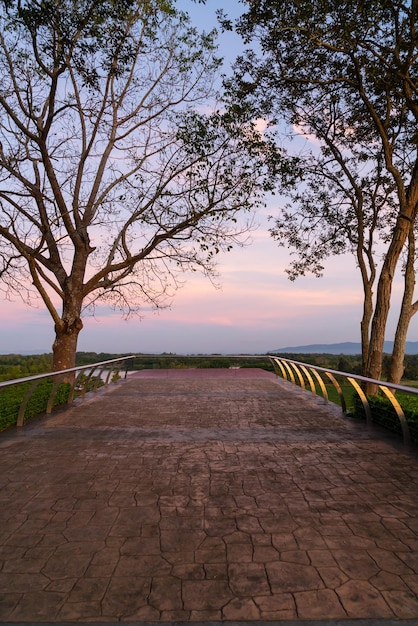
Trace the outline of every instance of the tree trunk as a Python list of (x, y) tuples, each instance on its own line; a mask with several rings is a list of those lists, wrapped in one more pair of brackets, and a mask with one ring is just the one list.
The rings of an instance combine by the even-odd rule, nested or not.
[(75, 367), (76, 361), (76, 356), (78, 337), (83, 325), (81, 318), (81, 302), (76, 304), (70, 305), (64, 299), (64, 309), (62, 317), (59, 323), (55, 325), (55, 340), (53, 344), (53, 370), (57, 371)]
[(369, 334), (370, 322), (372, 314), (372, 310), (368, 311), (366, 307), (366, 301), (363, 308), (363, 314), (360, 326), (361, 326), (361, 342), (362, 364), (362, 373), (366, 370), (369, 353)]
[(369, 337), (370, 327), (373, 311), (372, 285), (374, 280), (368, 280), (367, 275), (362, 272), (363, 280), (363, 291), (364, 295), (363, 308), (363, 312), (360, 327), (361, 325), (361, 341), (362, 363), (362, 372), (363, 374), (366, 370), (369, 353)]
[(405, 347), (409, 325), (414, 311), (412, 306), (415, 288), (415, 236), (414, 229), (412, 226), (409, 231), (408, 242), (408, 252), (405, 270), (404, 281), (404, 290), (401, 308), (399, 316), (394, 340), (394, 344), (389, 367), (388, 382), (399, 384), (402, 378), (404, 371), (404, 365)]
[(396, 384), (399, 384), (402, 378), (404, 371), (404, 366), (405, 346), (408, 329), (411, 317), (408, 310), (407, 312), (406, 308), (404, 312), (402, 309), (398, 322), (395, 337), (393, 349), (391, 356), (388, 375), (388, 382)]
[(356, 256), (361, 275), (363, 288), (363, 311), (360, 325), (361, 329), (361, 341), (362, 375), (366, 371), (369, 354), (370, 334), (370, 326), (373, 314), (373, 287), (376, 276), (376, 270), (369, 244), (365, 252), (364, 229), (362, 216), (360, 213), (358, 217), (358, 222), (362, 225), (359, 229), (359, 239), (358, 239)]
[[(377, 288), (377, 297), (375, 310), (372, 322), (369, 353), (369, 358), (365, 375), (370, 378), (380, 379), (382, 370), (383, 351), (387, 319), (389, 311), (392, 285), (398, 261), (406, 240), (414, 226), (418, 208), (418, 158), (414, 166), (406, 195), (400, 198), (399, 212), (390, 245), (386, 254)], [(370, 384), (365, 391), (370, 394), (377, 394), (378, 386)]]
[[(386, 325), (391, 301), (391, 294), (393, 281), (396, 268), (401, 252), (408, 234), (410, 223), (408, 218), (404, 215), (399, 215), (393, 237), (384, 261), (377, 288), (377, 296), (375, 310), (372, 321), (369, 349), (369, 356), (365, 373), (366, 377), (380, 380), (382, 372), (382, 364)], [(366, 393), (370, 395), (375, 395), (378, 391), (378, 386), (374, 384), (370, 383), (366, 385)]]

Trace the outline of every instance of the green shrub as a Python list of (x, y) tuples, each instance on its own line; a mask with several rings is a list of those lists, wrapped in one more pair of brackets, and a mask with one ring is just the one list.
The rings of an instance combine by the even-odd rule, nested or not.
[[(389, 399), (384, 396), (379, 395), (377, 396), (368, 396), (368, 401), (370, 408), (373, 422), (393, 432), (402, 436), (402, 427), (396, 412)], [(418, 397), (406, 394), (397, 393), (396, 397), (401, 406), (408, 424), (411, 439), (414, 443), (418, 443)], [(365, 419), (365, 412), (361, 401), (357, 394), (354, 395), (354, 417), (361, 419)]]
[[(90, 376), (89, 380), (87, 375), (83, 373), (80, 373), (77, 378), (76, 387), (76, 392), (80, 392), (84, 389), (87, 379), (88, 379), (87, 385), (87, 392), (94, 390), (105, 385), (104, 381), (98, 376)], [(113, 377), (112, 380), (113, 383)]]
[[(28, 382), (5, 388), (0, 394), (0, 430), (3, 430), (11, 426), (16, 424), (20, 407), (24, 400), (26, 395), (33, 383), (34, 382)], [(53, 379), (47, 379), (41, 380), (31, 396), (25, 411), (24, 420), (25, 421), (34, 416), (44, 412), (46, 410), (49, 397), (53, 387)], [(71, 389), (71, 385), (67, 383), (62, 383), (58, 388), (53, 401), (53, 407), (67, 402)]]

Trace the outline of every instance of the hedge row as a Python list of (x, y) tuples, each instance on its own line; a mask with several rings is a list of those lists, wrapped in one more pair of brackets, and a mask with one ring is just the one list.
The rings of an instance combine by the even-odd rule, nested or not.
[[(368, 401), (370, 408), (373, 422), (393, 432), (402, 436), (402, 428), (398, 417), (394, 408), (389, 400), (383, 396), (368, 396)], [(405, 394), (397, 394), (397, 399), (402, 408), (409, 427), (411, 441), (418, 444), (418, 397)], [(354, 395), (354, 408), (353, 417), (361, 419), (365, 419), (365, 412), (361, 401), (357, 394)]]
[[(3, 430), (11, 426), (16, 424), (20, 407), (33, 382), (29, 382), (6, 388), (0, 392), (0, 430)], [(41, 380), (31, 397), (25, 410), (24, 421), (34, 416), (46, 411), (48, 401), (54, 384), (52, 379)], [(71, 389), (71, 385), (67, 383), (63, 383), (58, 388), (53, 401), (54, 406), (67, 403)]]
[[(33, 382), (27, 382), (8, 387), (0, 392), (0, 431), (16, 424), (20, 407)], [(24, 414), (24, 422), (33, 416), (38, 415), (46, 411), (48, 401), (54, 384), (52, 378), (47, 378), (39, 382), (29, 401)], [(71, 390), (71, 384), (67, 383), (61, 383), (57, 390), (53, 402), (53, 406), (65, 404), (68, 400)], [(104, 381), (99, 376), (93, 376), (88, 379), (87, 392), (105, 385)], [(77, 377), (76, 396), (86, 383), (87, 377), (83, 372)], [(118, 379), (116, 373), (111, 380), (113, 382)]]

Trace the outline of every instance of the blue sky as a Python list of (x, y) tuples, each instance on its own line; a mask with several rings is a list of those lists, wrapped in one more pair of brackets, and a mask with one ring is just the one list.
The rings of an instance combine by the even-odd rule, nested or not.
[[(176, 294), (170, 307), (157, 313), (145, 309), (142, 319), (123, 320), (118, 313), (98, 307), (95, 317), (86, 317), (79, 341), (79, 350), (87, 351), (127, 353), (133, 352), (224, 353), (263, 353), (280, 347), (347, 341), (359, 342), (362, 305), (361, 281), (352, 256), (335, 258), (327, 263), (323, 278), (304, 277), (292, 283), (288, 280), (285, 269), (290, 260), (289, 251), (278, 247), (268, 233), (268, 215), (277, 212), (279, 199), (268, 202), (268, 208), (257, 215), (258, 228), (252, 233), (252, 243), (242, 248), (236, 248), (229, 253), (220, 255), (218, 262), (220, 288), (216, 288), (205, 278), (195, 273), (185, 275), (186, 283)], [(16, 297), (13, 302), (4, 301), (1, 308), (0, 353), (50, 351), (54, 337), (52, 320), (44, 308), (27, 308)], [(240, 14), (240, 3), (234, 0), (227, 3), (210, 0), (204, 5), (182, 0), (179, 5), (190, 10), (193, 19), (199, 27), (209, 28), (216, 25), (215, 10), (222, 7), (233, 16)], [(240, 46), (238, 38), (231, 33), (220, 37), (220, 50), (228, 62), (233, 59)], [(418, 341), (418, 323), (413, 319), (408, 338), (412, 341)], [(386, 339), (393, 339), (394, 320), (391, 316)], [(395, 282), (395, 301), (399, 299), (400, 279)]]

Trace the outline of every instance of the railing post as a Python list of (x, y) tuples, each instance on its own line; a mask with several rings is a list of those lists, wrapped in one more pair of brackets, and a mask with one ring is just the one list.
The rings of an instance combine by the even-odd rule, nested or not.
[(363, 406), (365, 413), (367, 426), (372, 426), (372, 417), (370, 407), (368, 402), (367, 397), (363, 390), (356, 380), (348, 376), (347, 379), (352, 385), (356, 391), (359, 396)]
[(35, 381), (30, 387), (26, 394), (22, 403), (20, 406), (17, 419), (16, 426), (20, 428), (24, 423), (24, 417), (27, 406), (31, 397), (41, 380), (40, 379)]
[(346, 405), (344, 396), (341, 387), (336, 379), (333, 375), (333, 374), (328, 371), (324, 373), (326, 374), (333, 384), (339, 396), (341, 404), (341, 406), (343, 414), (346, 414)]
[(409, 446), (411, 442), (410, 433), (408, 424), (401, 406), (396, 398), (389, 388), (384, 385), (379, 385), (383, 393), (387, 396), (396, 412), (398, 418), (402, 429), (404, 443)]

